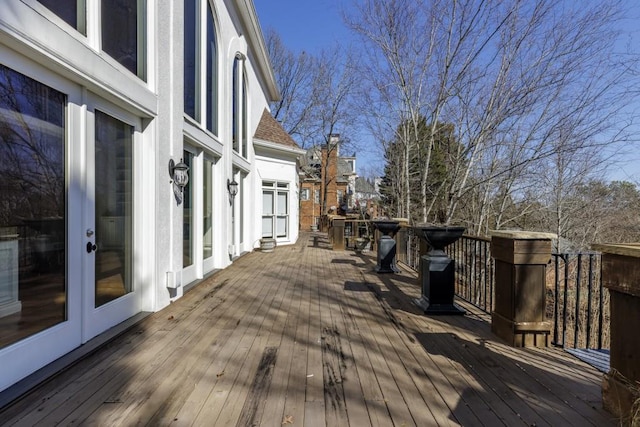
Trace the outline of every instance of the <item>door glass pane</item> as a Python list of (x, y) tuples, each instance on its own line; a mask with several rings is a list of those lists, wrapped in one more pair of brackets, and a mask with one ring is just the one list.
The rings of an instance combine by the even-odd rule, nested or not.
[(283, 215), (287, 214), (288, 206), (288, 193), (286, 192), (278, 192), (278, 199), (277, 212), (279, 215)]
[(65, 139), (65, 95), (32, 79), (0, 65), (0, 177), (0, 243), (0, 348), (66, 320), (67, 304), (65, 265), (66, 260)]
[(278, 216), (276, 219), (277, 235), (277, 237), (286, 237), (287, 235), (287, 217)]
[(107, 53), (130, 71), (143, 79), (145, 78), (144, 55), (145, 51), (144, 24), (144, 0), (101, 0), (101, 12), (102, 50)]
[[(193, 264), (194, 260), (194, 253), (193, 249), (194, 245), (194, 222), (193, 211), (194, 187), (192, 184), (192, 180), (189, 180), (183, 191), (183, 267), (187, 267)], [(187, 151), (184, 151), (183, 156), (184, 156), (183, 161), (189, 168), (189, 172), (193, 175), (193, 154)]]
[(273, 210), (273, 201), (274, 193), (271, 191), (263, 191), (263, 207), (262, 211), (263, 215), (270, 215), (274, 213)]
[(236, 194), (236, 199), (238, 199), (239, 207), (238, 205), (239, 213), (239, 242), (241, 245), (244, 241), (244, 221), (245, 217), (244, 202), (244, 187), (245, 175), (240, 175), (239, 186), (239, 190), (237, 196)]
[(85, 21), (86, 12), (84, 0), (38, 0), (38, 2), (42, 4), (62, 19), (71, 26), (84, 35), (86, 35), (86, 28)]
[(272, 216), (268, 216), (266, 217), (262, 217), (262, 237), (267, 238), (273, 238), (273, 218)]
[(203, 182), (203, 259), (206, 259), (212, 256), (213, 234), (212, 226), (213, 202), (212, 192), (213, 192), (212, 174), (213, 170), (213, 162), (207, 159), (204, 159)]
[(95, 150), (95, 217), (97, 250), (95, 254), (95, 306), (98, 307), (132, 291), (132, 238), (133, 216), (132, 197), (133, 193), (132, 178), (133, 127), (97, 110), (95, 116), (96, 127)]

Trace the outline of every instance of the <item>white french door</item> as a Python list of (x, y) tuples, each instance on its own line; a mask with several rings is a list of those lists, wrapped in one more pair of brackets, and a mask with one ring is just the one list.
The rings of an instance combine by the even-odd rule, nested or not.
[[(62, 356), (102, 332), (141, 311), (140, 271), (150, 272), (153, 256), (153, 247), (141, 254), (136, 241), (152, 242), (152, 191), (140, 191), (141, 178), (153, 176), (153, 166), (138, 161), (143, 151), (153, 151), (153, 144), (141, 137), (141, 119), (89, 95), (81, 88), (0, 46), (0, 91), (0, 124), (4, 131), (0, 144), (0, 174), (8, 178), (0, 190), (0, 197), (5, 203), (0, 206), (0, 364), (0, 391)], [(140, 218), (145, 218), (145, 239), (140, 238)], [(137, 201), (138, 194), (147, 197), (146, 201)], [(153, 307), (150, 300), (145, 307)]]
[(134, 269), (136, 257), (136, 189), (134, 175), (137, 142), (140, 134), (140, 124), (138, 120), (113, 109), (96, 107), (87, 112), (86, 172), (85, 207), (84, 213), (85, 227), (83, 293), (83, 342), (93, 337), (139, 312), (141, 308), (141, 294)]

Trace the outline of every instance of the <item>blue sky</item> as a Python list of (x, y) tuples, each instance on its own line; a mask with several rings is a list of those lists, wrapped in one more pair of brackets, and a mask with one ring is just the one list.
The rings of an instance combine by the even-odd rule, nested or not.
[(295, 51), (303, 51), (316, 52), (334, 42), (343, 41), (349, 37), (349, 32), (343, 25), (339, 10), (342, 0), (253, 0), (263, 31), (272, 28), (277, 31), (288, 48)]
[[(306, 51), (312, 53), (316, 53), (334, 43), (349, 43), (352, 37), (348, 29), (344, 26), (341, 15), (340, 8), (346, 4), (345, 0), (253, 0), (264, 33), (270, 28), (276, 30), (286, 47), (295, 52)], [(383, 163), (380, 148), (368, 137), (360, 135), (363, 139), (358, 145), (356, 162), (358, 175), (370, 176), (372, 167), (378, 174), (382, 173)]]
[[(286, 47), (296, 52), (303, 51), (315, 53), (335, 42), (348, 43), (352, 37), (343, 24), (340, 9), (349, 2), (344, 0), (253, 0), (264, 33), (270, 28), (276, 29)], [(626, 154), (607, 175), (613, 180), (628, 180), (640, 184), (640, 143), (635, 143), (631, 146), (625, 147)], [(625, 30), (629, 32), (629, 36), (626, 40), (632, 44), (634, 50), (640, 51), (640, 4), (635, 0), (625, 0), (624, 4), (628, 9), (629, 14), (621, 24)], [(358, 173), (364, 173), (362, 167), (381, 165), (381, 155), (377, 146), (368, 148), (364, 145), (357, 153)]]

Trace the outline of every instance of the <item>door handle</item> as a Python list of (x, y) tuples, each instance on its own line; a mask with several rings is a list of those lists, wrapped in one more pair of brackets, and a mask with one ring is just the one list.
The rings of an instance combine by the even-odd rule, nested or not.
[(97, 245), (92, 243), (93, 242), (87, 242), (87, 243), (86, 247), (87, 253), (91, 253), (92, 251), (96, 251), (97, 249)]

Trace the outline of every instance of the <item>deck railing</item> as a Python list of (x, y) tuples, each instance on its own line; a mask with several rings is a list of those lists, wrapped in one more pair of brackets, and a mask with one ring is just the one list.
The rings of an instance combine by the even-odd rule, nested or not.
[[(577, 348), (608, 349), (610, 336), (609, 329), (609, 293), (602, 283), (601, 272), (601, 254), (594, 252), (581, 253), (554, 253), (547, 269), (546, 286), (546, 300), (547, 317), (552, 323), (552, 344), (564, 348)], [(473, 304), (489, 314), (493, 311), (495, 296), (495, 267), (491, 252), (491, 239), (466, 235), (447, 247), (446, 251), (450, 257), (456, 261), (456, 276), (455, 291), (457, 296)], [(424, 252), (424, 243), (411, 227), (404, 225), (396, 235), (397, 261), (417, 271), (419, 269), (421, 246)], [(376, 235), (372, 221), (346, 218), (344, 224), (345, 245), (347, 249), (355, 249), (355, 238), (368, 237)], [(375, 238), (369, 248), (375, 250)]]
[(495, 269), (490, 248), (490, 239), (466, 235), (447, 247), (446, 251), (450, 258), (454, 259), (456, 263), (455, 287), (456, 295), (489, 313), (494, 310), (494, 276)]
[(547, 305), (548, 317), (553, 319), (553, 344), (563, 347), (576, 348), (608, 349), (610, 340), (609, 325), (609, 291), (603, 287), (601, 271), (601, 254), (593, 252), (569, 253), (553, 254), (550, 268), (547, 273)]
[[(574, 253), (553, 254), (547, 270), (546, 286), (547, 308), (547, 318), (553, 323), (552, 343), (563, 348), (580, 348), (603, 349), (609, 348), (609, 315), (608, 290), (603, 287), (601, 277), (601, 254), (592, 252)], [(457, 296), (473, 304), (489, 314), (493, 311), (495, 295), (495, 268), (491, 253), (490, 239), (466, 235), (445, 249), (449, 256), (456, 261), (456, 279), (455, 290)], [(398, 261), (418, 271), (420, 256), (420, 239), (408, 226), (403, 233), (396, 236), (398, 252)]]

